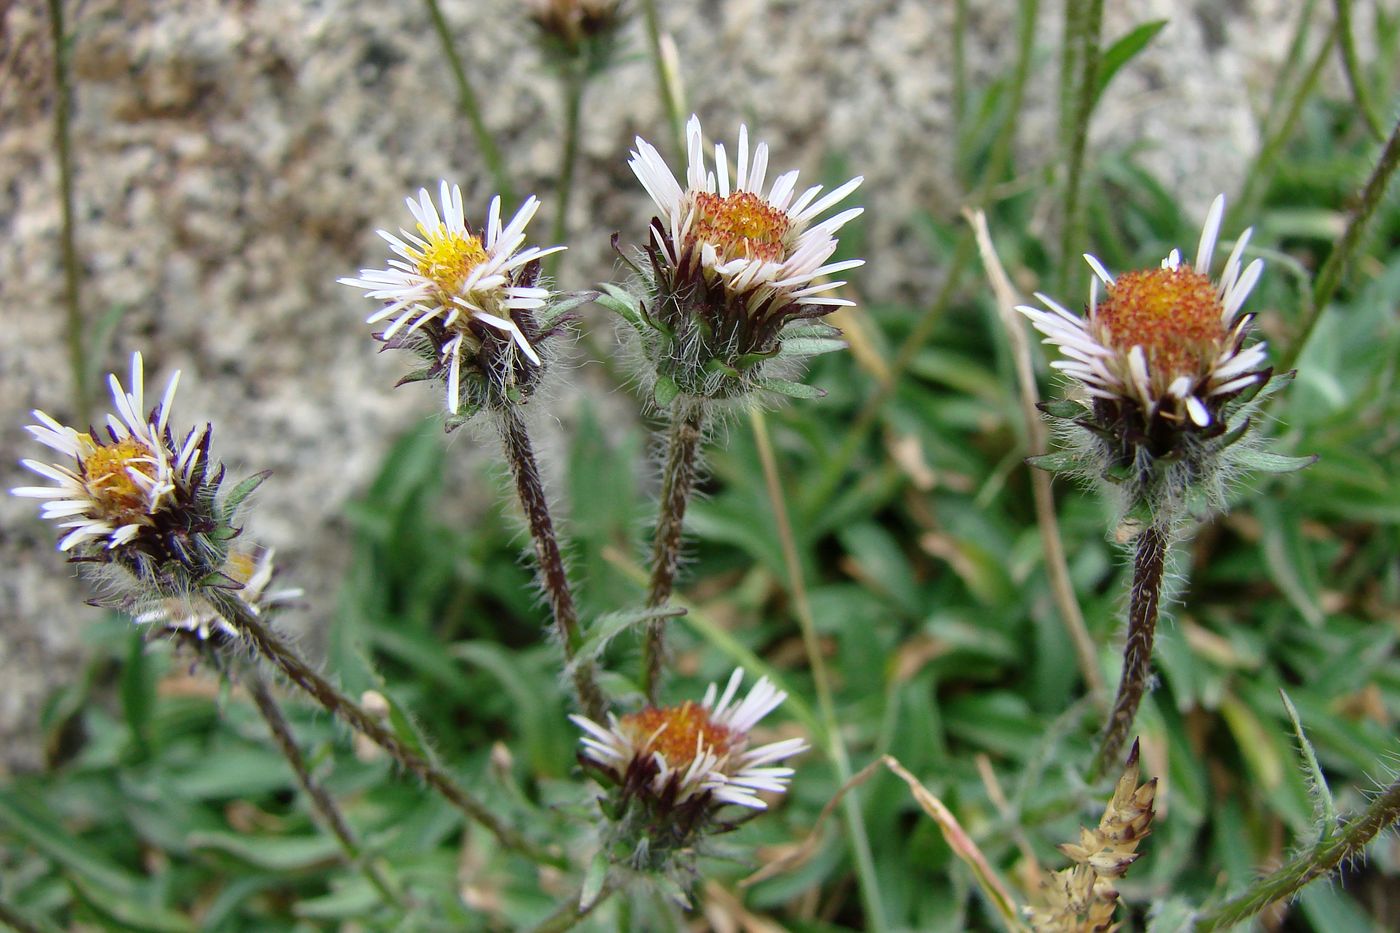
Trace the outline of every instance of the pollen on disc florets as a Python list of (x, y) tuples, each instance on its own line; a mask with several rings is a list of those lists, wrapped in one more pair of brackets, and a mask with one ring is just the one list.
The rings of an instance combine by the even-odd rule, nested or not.
[(649, 707), (621, 718), (620, 725), (642, 746), (653, 752), (660, 753), (673, 768), (682, 769), (689, 767), (700, 749), (707, 748), (717, 757), (726, 756), (735, 738), (729, 728), (713, 721), (708, 710), (692, 701), (686, 701), (679, 706), (667, 708)]
[(792, 225), (789, 217), (752, 192), (738, 191), (724, 197), (707, 192), (696, 192), (696, 214), (690, 234), (694, 240), (708, 243), (714, 247), (722, 263), (737, 259), (754, 259), (769, 262), (780, 262), (785, 258), (788, 248), (786, 237)]
[(411, 247), (409, 251), (415, 262), (418, 272), (436, 286), (439, 298), (444, 304), (451, 305), (474, 269), (487, 259), (488, 255), (480, 239), (476, 235), (454, 232), (443, 224), (432, 230), (420, 223), (417, 228), (427, 246), (420, 248)]
[(1163, 393), (1180, 375), (1195, 377), (1212, 364), (1228, 335), (1218, 288), (1208, 276), (1185, 266), (1128, 272), (1118, 276), (1107, 288), (1106, 298), (1096, 306), (1096, 319), (1108, 346), (1126, 355), (1135, 345), (1143, 348), (1156, 393)]
[[(159, 463), (154, 452), (145, 444), (133, 437), (126, 437), (107, 445), (96, 444), (88, 434), (80, 434), (79, 441), (92, 450), (83, 454), (80, 459), (83, 483), (96, 509), (106, 518), (123, 523), (139, 520), (153, 509), (152, 490), (156, 483)], [(134, 474), (139, 474), (143, 479), (139, 481)]]

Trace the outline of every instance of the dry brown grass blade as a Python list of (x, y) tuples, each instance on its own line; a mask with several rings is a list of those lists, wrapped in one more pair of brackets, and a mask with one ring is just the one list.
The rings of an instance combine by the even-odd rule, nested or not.
[(845, 783), (823, 809), (807, 838), (797, 847), (739, 882), (739, 887), (744, 888), (796, 868), (807, 861), (817, 849), (825, 821), (848, 792), (864, 783), (883, 766), (905, 782), (915, 800), (928, 816), (934, 820), (955, 855), (970, 867), (979, 886), (1002, 920), (1005, 928), (1016, 933), (1024, 933), (1028, 929), (1020, 918), (1016, 902), (988, 862), (973, 839), (966, 832), (951, 811), (893, 756), (885, 755), (869, 764)]

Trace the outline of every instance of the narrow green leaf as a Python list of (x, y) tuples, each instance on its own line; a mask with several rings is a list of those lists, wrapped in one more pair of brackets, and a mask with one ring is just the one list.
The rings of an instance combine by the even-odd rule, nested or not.
[(601, 286), (607, 294), (600, 294), (593, 300), (604, 307), (620, 315), (630, 324), (639, 330), (644, 328), (644, 318), (639, 300), (628, 290), (610, 283), (606, 283)]
[(104, 852), (71, 835), (48, 813), (40, 809), (43, 805), (37, 801), (30, 801), (12, 793), (0, 793), (0, 825), (70, 872), (70, 877), (81, 876), (99, 887), (128, 897), (134, 895), (138, 885), (138, 878), (109, 860)]
[(1070, 472), (1077, 471), (1080, 466), (1078, 459), (1072, 452), (1060, 451), (1026, 458), (1025, 462), (1032, 467), (1050, 472)]
[(1119, 70), (1144, 49), (1167, 24), (1168, 19), (1150, 21), (1133, 29), (1110, 45), (1103, 54), (1099, 64), (1097, 85), (1094, 97), (1095, 104)]
[(224, 512), (225, 516), (231, 516), (238, 508), (271, 474), (271, 470), (265, 470), (250, 476), (239, 482), (226, 496), (224, 500)]
[(827, 392), (823, 389), (805, 384), (776, 378), (769, 378), (760, 381), (758, 384), (761, 388), (779, 393), (790, 397), (804, 399), (818, 399), (826, 396)]
[(1299, 471), (1315, 463), (1319, 459), (1316, 455), (1300, 457), (1286, 456), (1260, 450), (1249, 450), (1239, 452), (1237, 461), (1243, 468), (1251, 471), (1269, 473), (1287, 473)]
[(619, 635), (633, 628), (656, 619), (677, 617), (685, 614), (685, 610), (678, 607), (668, 606), (625, 610), (604, 614), (589, 626), (582, 643), (575, 654), (573, 664), (595, 660), (600, 656), (610, 642)]
[(185, 933), (196, 929), (194, 923), (183, 915), (156, 904), (141, 902), (95, 883), (81, 876), (70, 876), (68, 880), (78, 897), (86, 907), (118, 928), (153, 933)]
[(338, 842), (329, 835), (293, 837), (264, 837), (238, 833), (214, 832), (197, 832), (190, 835), (189, 844), (192, 849), (208, 849), (222, 852), (260, 868), (278, 871), (293, 871), (313, 869), (336, 863), (342, 857)]
[(847, 346), (846, 342), (840, 339), (820, 337), (803, 337), (805, 338), (784, 339), (776, 356), (779, 359), (804, 358), (844, 350)]
[(579, 905), (581, 909), (586, 910), (592, 906), (602, 892), (608, 874), (609, 862), (605, 851), (599, 851), (590, 862), (584, 878), (580, 895)]
[(1337, 811), (1330, 789), (1317, 759), (1313, 746), (1305, 734), (1298, 712), (1286, 692), (1280, 688), (1279, 692), (1297, 739), (1307, 779), (1309, 796), (1313, 804), (1318, 841), (1328, 838), (1336, 826)]
[(654, 388), (654, 395), (655, 401), (659, 408), (666, 409), (680, 392), (679, 386), (669, 377), (665, 375), (659, 375)]
[(1082, 417), (1086, 414), (1087, 410), (1083, 404), (1070, 399), (1059, 399), (1050, 401), (1037, 403), (1037, 408), (1044, 413), (1056, 418), (1067, 419), (1074, 419)]
[(150, 720), (155, 701), (154, 688), (150, 674), (145, 640), (141, 629), (132, 629), (126, 664), (122, 667), (120, 692), (123, 710), (131, 735), (131, 751), (139, 761), (146, 759), (150, 753)]
[(600, 296), (600, 292), (589, 290), (560, 293), (552, 296), (548, 304), (536, 314), (541, 328), (547, 329), (567, 313), (581, 306), (597, 300)]

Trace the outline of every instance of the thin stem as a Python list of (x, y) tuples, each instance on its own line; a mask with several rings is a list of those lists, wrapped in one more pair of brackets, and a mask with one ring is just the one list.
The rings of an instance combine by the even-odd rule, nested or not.
[(460, 106), (470, 125), (482, 157), (495, 182), (497, 192), (505, 203), (513, 204), (515, 200), (513, 188), (501, 154), (484, 122), (478, 101), (437, 0), (425, 0), (429, 13), (457, 87)]
[[(974, 238), (970, 229), (964, 229), (958, 239), (942, 285), (930, 305), (901, 344), (887, 374), (862, 406), (836, 453), (818, 475), (804, 504), (804, 510), (828, 504), (886, 403), (896, 390), (906, 370), (931, 336), (935, 327), (950, 303), (973, 254)], [(1035, 45), (1038, 0), (1021, 0), (1018, 52), (1006, 114), (992, 147), (986, 170), (972, 202), (981, 205), (1008, 165)]]
[(660, 23), (655, 0), (642, 0), (641, 6), (643, 11), (649, 51), (656, 71), (659, 92), (671, 132), (671, 136), (678, 156), (685, 157), (685, 140), (680, 100), (663, 53)]
[(1351, 0), (1335, 0), (1338, 34), (1345, 73), (1352, 90), (1355, 102), (1369, 131), (1378, 141), (1384, 138), (1385, 134), (1383, 123), (1372, 107), (1353, 38), (1351, 8)]
[[(651, 576), (647, 604), (648, 608), (660, 608), (669, 603), (679, 562), (685, 512), (698, 471), (698, 451), (703, 432), (703, 408), (699, 405), (678, 399), (673, 403), (681, 408), (674, 413), (668, 437), (667, 459), (664, 471), (651, 557)], [(664, 655), (664, 630), (667, 618), (654, 618), (649, 622), (643, 647), (642, 686), (649, 703), (656, 704)]]
[(1308, 883), (1327, 874), (1344, 861), (1361, 855), (1366, 845), (1381, 832), (1400, 821), (1400, 779), (1390, 784), (1361, 815), (1345, 824), (1338, 832), (1328, 835), (1276, 871), (1252, 884), (1246, 891), (1222, 905), (1207, 912), (1196, 921), (1195, 929), (1198, 933), (1231, 927), (1246, 920), (1271, 904), (1291, 896)]
[(1334, 19), (1291, 100), (1278, 129), (1266, 138), (1247, 174), (1244, 189), (1232, 213), (1247, 216), (1253, 213), (1268, 184), (1273, 178), (1274, 168), (1283, 149), (1291, 137), (1302, 112), (1303, 107), (1320, 79), (1333, 44), (1338, 34), (1338, 23)]
[(80, 290), (80, 267), (76, 243), (75, 194), (74, 172), (71, 143), (71, 94), (69, 63), (70, 49), (64, 21), (63, 0), (49, 0), (51, 35), (54, 48), (53, 73), (55, 88), (54, 115), (55, 120), (54, 135), (58, 158), (61, 212), (61, 240), (66, 316), (66, 334), (73, 380), (75, 412), (81, 422), (89, 410), (89, 385)]
[(498, 818), (488, 806), (474, 797), (437, 765), (407, 746), (373, 716), (331, 684), (300, 657), (293, 648), (264, 624), (236, 594), (210, 586), (202, 593), (219, 614), (239, 631), (253, 649), (331, 714), (380, 747), (406, 769), (416, 775), (471, 819), (482, 825), (506, 848), (540, 863), (557, 864), (560, 860), (529, 841)]
[[(557, 207), (550, 244), (557, 245), (565, 242), (567, 231), (567, 221), (579, 144), (581, 106), (587, 83), (586, 62), (569, 62), (561, 78), (565, 109), (564, 137), (558, 183), (556, 190)], [(557, 252), (546, 258), (546, 271), (550, 277), (556, 276), (563, 253)]]
[[(571, 585), (551, 517), (547, 498), (530, 439), (523, 421), (515, 409), (507, 408), (502, 414), (500, 429), (504, 451), (514, 479), (519, 500), (528, 522), (538, 564), (540, 580), (545, 590), (566, 661), (572, 663), (583, 641)], [(570, 665), (579, 704), (588, 716), (596, 721), (603, 721), (608, 705), (596, 681), (594, 665), (590, 662)]]
[(613, 885), (605, 883), (603, 890), (585, 907), (580, 905), (581, 892), (576, 892), (559, 905), (558, 909), (533, 929), (533, 933), (562, 933), (573, 928), (606, 901), (616, 890)]
[(1119, 759), (1121, 750), (1130, 732), (1148, 682), (1156, 626), (1159, 614), (1162, 586), (1171, 530), (1167, 520), (1157, 519), (1150, 524), (1137, 537), (1129, 605), (1128, 627), (1120, 685), (1098, 752), (1090, 771), (1090, 778), (1095, 779)]
[[(1106, 699), (1105, 688), (1097, 661), (1097, 652), (1075, 595), (1056, 512), (1050, 473), (1032, 467), (1031, 478), (1035, 508), (1052, 596), (1075, 651), (1077, 663), (1094, 702), (1102, 707)], [(1016, 370), (1021, 409), (1031, 456), (1048, 451), (1048, 432), (1038, 409), (1039, 400), (1029, 341), (1026, 337), (1024, 323), (1014, 309), (1020, 300), (996, 253), (983, 212), (965, 211), (974, 230), (983, 262), (994, 292), (998, 316), (1008, 337)]]
[[(825, 733), (827, 751), (836, 767), (840, 783), (844, 786), (851, 781), (853, 773), (836, 711), (829, 678), (818, 638), (790, 520), (779, 477), (776, 459), (763, 413), (755, 409), (750, 416), (783, 554), (785, 567), (806, 655), (812, 672)], [(850, 840), (868, 929), (877, 932), (889, 929), (859, 799), (854, 791), (842, 799), (843, 815)]]
[(1084, 238), (1084, 211), (1081, 196), (1085, 153), (1089, 124), (1096, 95), (1100, 53), (1099, 45), (1104, 0), (1074, 0), (1067, 12), (1067, 24), (1064, 44), (1066, 56), (1073, 54), (1073, 60), (1079, 67), (1072, 100), (1071, 117), (1063, 127), (1068, 143), (1065, 159), (1067, 170), (1062, 219), (1059, 278), (1061, 290), (1066, 290), (1072, 264), (1081, 251), (1080, 246)]
[(1397, 120), (1374, 169), (1359, 193), (1346, 227), (1319, 272), (1315, 281), (1311, 301), (1297, 339), (1293, 341), (1282, 358), (1280, 368), (1285, 371), (1292, 368), (1310, 338), (1323, 311), (1331, 300), (1367, 226), (1383, 201), (1390, 181), (1400, 163), (1400, 120)]
[(289, 724), (276, 700), (259, 674), (251, 671), (243, 681), (268, 727), (278, 747), (291, 766), (300, 785), (307, 794), (315, 808), (340, 845), (348, 863), (358, 868), (387, 904), (402, 909), (404, 905), (398, 894), (373, 862), (363, 857), (359, 844), (331, 795), (312, 776)]

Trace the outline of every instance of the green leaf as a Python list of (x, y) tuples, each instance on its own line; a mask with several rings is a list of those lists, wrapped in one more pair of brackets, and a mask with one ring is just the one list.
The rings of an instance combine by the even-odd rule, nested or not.
[(209, 849), (225, 853), (260, 868), (277, 871), (298, 871), (322, 867), (339, 861), (341, 851), (338, 842), (330, 835), (291, 837), (265, 837), (239, 833), (215, 832), (197, 832), (190, 835), (189, 844), (192, 849)]
[(1167, 24), (1168, 19), (1147, 22), (1133, 29), (1110, 45), (1104, 53), (1100, 61), (1094, 98), (1095, 104), (1119, 70), (1144, 49)]
[(776, 392), (790, 397), (804, 399), (817, 399), (825, 397), (827, 393), (824, 389), (792, 381), (775, 378), (767, 378), (758, 383), (760, 388)]
[(667, 409), (680, 392), (679, 386), (668, 376), (663, 374), (658, 376), (654, 389), (654, 395), (655, 401), (659, 408)]
[(1315, 754), (1314, 748), (1304, 732), (1298, 712), (1287, 693), (1280, 688), (1279, 692), (1298, 742), (1307, 780), (1309, 795), (1313, 803), (1317, 840), (1327, 839), (1335, 828), (1337, 811), (1330, 789)]
[(578, 307), (594, 301), (600, 298), (600, 292), (589, 290), (559, 293), (551, 297), (547, 305), (537, 313), (538, 322), (542, 329), (547, 329), (567, 313)]
[(636, 329), (641, 330), (646, 327), (639, 298), (626, 289), (610, 283), (606, 283), (601, 286), (607, 294), (598, 294), (593, 300), (600, 305), (620, 315)]
[(805, 358), (840, 351), (846, 349), (847, 343), (840, 339), (819, 337), (805, 337), (807, 338), (784, 339), (775, 358), (784, 359)]
[(0, 824), (15, 836), (23, 839), (36, 850), (68, 870), (70, 877), (82, 877), (96, 886), (124, 897), (134, 896), (139, 884), (138, 878), (110, 860), (102, 850), (69, 834), (39, 801), (27, 799), (14, 792), (0, 793)]
[(602, 892), (608, 874), (609, 862), (606, 852), (600, 850), (591, 860), (585, 875), (580, 895), (579, 904), (580, 908), (586, 910), (592, 906)]
[(1080, 468), (1080, 463), (1078, 458), (1074, 453), (1066, 451), (1060, 451), (1026, 458), (1025, 462), (1032, 467), (1054, 473), (1063, 472), (1077, 472)]
[(1046, 414), (1056, 418), (1073, 420), (1084, 416), (1088, 410), (1082, 403), (1069, 399), (1060, 399), (1051, 401), (1038, 403), (1037, 408)]
[(1301, 527), (1295, 515), (1286, 515), (1276, 499), (1262, 498), (1256, 502), (1254, 510), (1263, 527), (1263, 549), (1268, 575), (1307, 622), (1314, 627), (1321, 627), (1327, 618), (1321, 606), (1321, 584), (1316, 560), (1303, 537)]
[(155, 933), (185, 933), (196, 929), (194, 923), (184, 916), (157, 904), (137, 900), (105, 888), (81, 876), (71, 876), (68, 880), (84, 906), (118, 928)]
[(225, 517), (232, 516), (239, 507), (271, 474), (271, 470), (265, 470), (248, 477), (238, 483), (225, 497), (223, 506)]
[(680, 617), (686, 612), (681, 607), (668, 606), (623, 610), (602, 615), (588, 628), (572, 662), (573, 665), (597, 659), (613, 639), (628, 630), (656, 619)]
[(349, 878), (335, 885), (331, 893), (298, 901), (292, 908), (297, 916), (311, 919), (326, 920), (345, 920), (363, 916), (375, 910), (382, 901), (382, 895), (364, 878)]
[(1318, 461), (1318, 455), (1299, 457), (1286, 456), (1260, 450), (1245, 450), (1237, 454), (1237, 463), (1246, 470), (1268, 473), (1289, 473), (1299, 471)]

